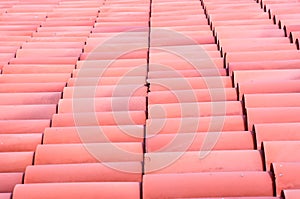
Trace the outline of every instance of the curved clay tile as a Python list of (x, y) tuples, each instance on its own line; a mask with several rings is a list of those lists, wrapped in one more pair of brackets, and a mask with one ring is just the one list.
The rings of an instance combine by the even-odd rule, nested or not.
[(300, 157), (297, 155), (300, 147), (300, 141), (265, 141), (267, 142), (263, 142), (263, 148), (265, 155), (264, 154), (265, 160), (266, 168), (269, 172), (271, 165), (271, 163), (280, 162), (298, 162), (300, 161)]
[(272, 123), (270, 124), (258, 124), (254, 125), (256, 141), (257, 143), (257, 147), (260, 148), (262, 144), (262, 142), (267, 141), (300, 141), (300, 136), (298, 133), (299, 127), (300, 129), (300, 124), (298, 123)]
[(282, 191), (284, 190), (291, 189), (298, 189), (300, 188), (300, 184), (299, 177), (296, 175), (299, 173), (300, 167), (299, 168), (300, 164), (299, 162), (290, 163), (284, 162), (275, 162), (277, 163), (273, 163), (272, 166), (275, 176), (275, 183), (277, 196), (280, 196)]
[[(39, 199), (41, 196), (39, 191), (42, 191), (45, 199), (60, 198), (58, 197), (68, 198), (79, 199), (83, 197), (88, 198), (101, 198), (113, 199), (117, 198), (138, 199), (140, 195), (139, 190), (139, 183), (135, 182), (117, 182), (119, 183), (111, 182), (94, 182), (92, 183), (49, 183), (35, 184), (17, 185), (13, 193), (14, 199), (25, 199), (29, 198), (34, 199)], [(35, 190), (39, 190), (38, 192)]]
[[(143, 182), (144, 182), (143, 191), (143, 198), (147, 199), (162, 198), (164, 197), (169, 198), (180, 198), (223, 197), (268, 196), (272, 196), (273, 194), (272, 179), (270, 174), (266, 172), (205, 172), (201, 173), (170, 174), (154, 174), (144, 175)], [(255, 182), (256, 186), (251, 186)], [(199, 187), (203, 187), (200, 190)], [(165, 190), (162, 192), (159, 190)]]

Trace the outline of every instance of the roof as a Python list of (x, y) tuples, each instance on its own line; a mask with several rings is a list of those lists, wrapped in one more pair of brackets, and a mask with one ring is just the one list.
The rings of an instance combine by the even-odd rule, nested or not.
[(15, 1), (0, 1), (0, 199), (66, 199), (127, 198), (131, 199), (184, 198), (300, 199), (300, 183), (298, 174), (300, 170), (300, 145), (299, 70), (300, 62), (299, 41), (300, 35), (299, 2), (284, 0), (237, 1), (223, 0), (180, 1), (160, 0), (118, 0), (114, 1), (86, 0), (13, 0)]

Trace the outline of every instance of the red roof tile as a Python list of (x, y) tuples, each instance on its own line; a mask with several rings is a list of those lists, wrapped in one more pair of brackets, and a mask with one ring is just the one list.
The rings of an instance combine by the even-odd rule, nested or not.
[[(190, 151), (199, 151), (203, 145), (207, 142), (207, 138), (211, 136), (212, 137), (217, 137), (217, 142), (213, 144), (212, 150), (247, 150), (254, 149), (253, 136), (251, 132), (239, 131), (228, 131), (224, 132), (220, 132), (198, 133), (196, 134), (192, 132), (191, 133), (177, 134), (161, 134), (148, 138), (146, 142), (146, 146), (147, 152), (179, 152), (183, 150)], [(236, 142), (232, 142), (233, 139)]]
[[(41, 197), (41, 190), (43, 193), (45, 199), (57, 198), (61, 197), (68, 198), (78, 199), (83, 197), (88, 198), (96, 198), (103, 197), (108, 199), (121, 198), (119, 197), (131, 199), (139, 198), (140, 195), (139, 190), (139, 183), (135, 182), (117, 182), (119, 183), (111, 182), (92, 182), (90, 183), (51, 183), (33, 184), (17, 185), (13, 193), (13, 197), (16, 199), (27, 199), (25, 198), (37, 199)], [(38, 192), (35, 190), (39, 190)]]
[[(26, 170), (24, 180), (24, 184), (39, 183), (54, 183), (77, 182), (141, 182), (142, 172), (142, 167), (141, 162), (109, 162), (107, 163), (91, 163), (73, 164), (41, 165), (29, 166)], [(134, 173), (126, 172), (128, 171), (134, 171)]]
[[(144, 175), (143, 181), (144, 183), (144, 187), (143, 198), (147, 199), (168, 197), (169, 198), (175, 198), (212, 197), (226, 197), (233, 196), (231, 197), (250, 196), (270, 196), (273, 194), (272, 181), (270, 174), (266, 172), (217, 172), (215, 173), (207, 172), (201, 173), (170, 174), (156, 174)], [(255, 182), (255, 186), (253, 187), (253, 182)], [(203, 187), (200, 190), (199, 187)]]
[(60, 164), (83, 163), (96, 163), (100, 161), (103, 162), (123, 162), (142, 161), (143, 157), (142, 148), (142, 144), (136, 142), (132, 143), (128, 142), (129, 143), (113, 143), (115, 144), (107, 143), (99, 143), (77, 144), (56, 144), (38, 145), (36, 151), (34, 163), (38, 165), (43, 164)]
[(277, 196), (280, 196), (282, 190), (293, 189), (299, 189), (300, 187), (300, 182), (298, 176), (297, 178), (297, 173), (299, 173), (299, 168), (300, 170), (299, 163), (283, 163), (277, 162), (279, 163), (273, 163), (272, 165), (275, 175), (276, 190)]
[(1, 184), (0, 189), (0, 193), (7, 193), (12, 192), (16, 184), (21, 184), (22, 182), (23, 177), (23, 173), (7, 173), (1, 172), (0, 175)]

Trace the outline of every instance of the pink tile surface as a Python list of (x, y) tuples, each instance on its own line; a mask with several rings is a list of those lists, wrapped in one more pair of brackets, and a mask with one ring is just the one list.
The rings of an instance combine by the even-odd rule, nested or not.
[(29, 1), (0, 1), (0, 135), (0, 198), (24, 199), (85, 198), (145, 198), (208, 198), (279, 199), (300, 198), (297, 174), (299, 167), (299, 86), (299, 19), (300, 3), (286, 0), (235, 1), (225, 0), (178, 1), (166, 0), (141, 1), (137, 0), (104, 0), (72, 1), (65, 0)]

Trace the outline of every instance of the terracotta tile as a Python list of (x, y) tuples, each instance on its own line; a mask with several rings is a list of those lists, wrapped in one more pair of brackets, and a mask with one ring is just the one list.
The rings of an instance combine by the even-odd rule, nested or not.
[[(194, 20), (203, 21), (205, 20), (207, 22), (205, 15), (195, 14), (196, 15), (189, 14), (191, 15), (173, 16), (157, 16), (151, 17), (151, 28), (153, 24), (155, 27), (155, 23), (158, 23), (162, 21), (170, 21), (175, 23), (177, 21), (181, 22), (181, 20)], [(153, 11), (155, 10), (153, 9), (158, 9), (162, 8), (162, 6), (158, 6), (156, 7), (152, 7)], [(168, 6), (167, 7), (168, 11), (170, 11), (172, 7)], [(183, 8), (185, 7), (183, 4), (178, 6), (181, 8)], [(175, 11), (179, 9), (175, 7), (173, 11)], [(195, 4), (195, 6), (200, 6), (200, 4)], [(189, 26), (192, 24), (187, 24), (185, 25)], [(169, 2), (168, 5), (170, 5)], [(194, 5), (191, 6), (194, 7)], [(208, 23), (204, 24), (207, 25), (207, 24)], [(168, 26), (167, 24), (166, 26)]]
[(61, 82), (54, 82), (50, 83), (4, 83), (0, 84), (0, 93), (14, 93), (18, 92), (23, 93), (42, 92), (62, 92), (66, 84), (67, 83)]
[(100, 71), (99, 65), (103, 65), (104, 68), (108, 70), (118, 68), (130, 68), (146, 66), (147, 62), (146, 58), (144, 59), (117, 59), (113, 61), (111, 60), (90, 60), (78, 61), (76, 65), (77, 67), (77, 69), (86, 69), (84, 70), (92, 69), (96, 69)]
[(296, 174), (299, 173), (299, 163), (283, 163), (277, 162), (279, 163), (273, 163), (272, 166), (273, 169), (275, 174), (275, 178), (276, 190), (277, 196), (280, 196), (282, 191), (284, 190), (291, 189), (299, 189), (300, 187), (300, 183), (299, 179)]
[(217, 26), (227, 26), (244, 25), (255, 25), (264, 24), (264, 25), (268, 24), (272, 24), (274, 23), (270, 20), (266, 18), (264, 19), (254, 19), (234, 20), (217, 21), (211, 22), (211, 25), (213, 29)]
[(236, 37), (238, 36), (240, 38), (252, 38), (259, 37), (257, 38), (272, 37), (284, 37), (285, 35), (283, 31), (281, 30), (271, 30), (265, 29), (267, 30), (235, 30), (219, 32), (217, 34), (217, 38), (218, 40), (235, 38)]
[(33, 34), (33, 32), (31, 31), (1, 31), (0, 34), (1, 37), (10, 36), (32, 36)]
[(298, 198), (300, 194), (300, 190), (299, 189), (295, 189), (293, 190), (284, 190), (284, 195), (285, 199), (297, 199)]
[[(165, 46), (164, 45), (163, 50), (155, 48), (150, 48), (150, 52), (164, 52), (164, 50), (177, 51), (177, 50), (180, 51), (190, 50), (191, 51), (195, 50), (199, 50), (199, 48), (204, 49), (202, 50), (208, 53), (213, 53), (210, 55), (217, 54), (218, 48), (219, 47), (215, 44), (206, 44), (204, 45), (200, 45), (202, 46), (196, 45), (181, 45), (169, 46)], [(184, 30), (186, 31), (180, 31), (181, 34), (190, 33), (195, 34), (200, 33), (198, 34), (207, 32), (207, 31), (189, 30)]]
[(1, 152), (0, 155), (1, 164), (0, 168), (0, 172), (24, 172), (26, 168), (28, 165), (32, 165), (33, 161), (33, 152)]
[[(128, 47), (141, 47), (148, 44), (148, 39), (147, 41), (148, 33), (149, 32), (143, 31), (137, 31), (131, 30), (133, 31), (127, 32), (125, 34), (120, 35), (120, 34), (116, 32), (116, 33), (112, 32), (112, 33), (107, 32), (101, 33), (102, 32), (97, 33), (93, 33), (90, 38), (88, 38), (86, 42), (86, 46), (84, 48), (84, 52), (90, 52), (94, 49), (97, 51), (92, 51), (94, 52), (98, 52), (97, 50), (103, 50), (107, 48), (111, 50), (110, 51), (123, 49), (124, 51), (126, 50), (126, 46), (123, 45), (115, 46), (117, 44), (124, 44), (128, 45)], [(95, 48), (102, 44), (101, 48)]]
[(258, 11), (256, 10), (260, 9), (259, 5), (247, 2), (243, 3), (239, 2), (240, 3), (229, 3), (229, 2), (225, 4), (208, 2), (205, 2), (204, 7), (208, 13), (220, 13), (220, 9), (226, 13), (227, 12), (232, 12), (232, 10), (239, 9), (244, 9)]
[(77, 57), (81, 54), (82, 50), (77, 48), (73, 49), (67, 49), (69, 48), (61, 49), (63, 48), (55, 49), (45, 49), (47, 48), (39, 49), (34, 49), (30, 48), (32, 49), (19, 49), (16, 54), (16, 58), (26, 58), (33, 57), (37, 56), (46, 58), (47, 57)]
[(50, 126), (50, 120), (0, 120), (0, 134), (14, 134), (33, 133), (39, 133), (43, 132), (45, 128)]
[[(193, 2), (185, 4), (180, 4), (177, 2), (172, 4), (172, 3), (165, 4), (161, 3), (155, 3), (155, 1), (152, 5), (153, 9), (152, 10), (154, 13), (157, 12), (171, 11), (175, 11), (179, 9), (180, 7), (183, 10), (193, 10), (197, 8), (197, 7), (200, 8), (201, 4), (198, 2)], [(199, 12), (201, 12), (200, 10)]]
[(69, 74), (74, 70), (75, 66), (73, 65), (58, 65), (60, 64), (55, 65), (49, 64), (50, 65), (44, 64), (8, 64), (10, 65), (5, 65), (3, 68), (3, 74), (25, 74), (50, 73), (69, 73)]
[(5, 13), (5, 15), (2, 15), (1, 18), (2, 19), (6, 21), (6, 20), (9, 21), (18, 21), (16, 22), (25, 21), (36, 21), (40, 22), (46, 19), (46, 16), (44, 14), (40, 14), (36, 13), (34, 16), (34, 18), (31, 16), (26, 15), (22, 14), (19, 13), (19, 15), (17, 14)]
[(265, 161), (266, 169), (270, 171), (271, 163), (278, 162), (299, 162), (299, 156), (297, 155), (300, 147), (300, 142), (298, 141), (265, 141), (267, 142), (263, 142), (263, 148), (265, 155)]
[[(295, 32), (291, 32), (290, 37), (295, 44), (297, 39), (299, 40), (300, 36), (300, 31), (293, 31)], [(299, 42), (298, 44), (298, 50), (299, 48)]]
[[(193, 152), (171, 152), (149, 153), (145, 153), (145, 175), (150, 174), (159, 174), (172, 173), (176, 174), (183, 173), (189, 173), (212, 172), (221, 172), (244, 171), (263, 171), (263, 166), (262, 157), (260, 151), (248, 150), (244, 150), (224, 151), (221, 150), (217, 151), (209, 151), (205, 157), (200, 157), (201, 151)], [(241, 158), (245, 158), (243, 162), (240, 161)]]
[(59, 10), (54, 12), (50, 12), (46, 15), (48, 15), (48, 18), (61, 18), (66, 16), (67, 17), (71, 17), (76, 16), (74, 17), (83, 16), (81, 17), (85, 16), (94, 17), (98, 15), (97, 10), (96, 10), (92, 12), (80, 12), (80, 15), (78, 15), (79, 12), (74, 10), (74, 9), (73, 7), (73, 11), (69, 12), (67, 12), (63, 10)]
[(28, 36), (12, 36), (6, 35), (8, 36), (2, 37), (0, 38), (0, 42), (4, 42), (8, 41), (13, 42), (23, 42), (27, 41), (32, 37)]
[(226, 56), (226, 65), (231, 62), (258, 61), (263, 61), (282, 60), (289, 60), (298, 59), (300, 58), (300, 54), (298, 51), (290, 50), (291, 51), (288, 50), (284, 51), (271, 51), (251, 52), (241, 52), (227, 53)]
[[(298, 19), (299, 17), (299, 13), (290, 14), (286, 13), (288, 14), (284, 14), (276, 15), (273, 17), (274, 21), (278, 24), (280, 20), (284, 20), (288, 19), (286, 20)], [(269, 2), (266, 3), (269, 4)]]
[(23, 43), (22, 41), (17, 42), (19, 41), (1, 41), (0, 44), (2, 47), (12, 47), (10, 48), (15, 47), (19, 48)]
[(149, 65), (149, 70), (152, 71), (163, 71), (163, 70), (167, 71), (188, 70), (192, 70), (199, 69), (197, 70), (211, 69), (215, 70), (224, 68), (224, 62), (222, 58), (212, 58), (208, 59), (208, 57), (204, 58), (198, 58), (192, 59), (188, 61), (184, 59), (180, 58), (176, 58), (172, 57), (172, 59), (168, 59), (164, 60), (160, 57), (159, 59), (159, 56), (156, 60), (152, 58), (152, 59)]
[[(77, 78), (70, 78), (68, 81), (68, 86), (97, 86), (95, 85), (102, 86), (111, 85), (115, 86), (128, 85), (144, 85), (146, 82), (145, 76), (131, 76), (123, 75), (125, 76), (113, 77), (84, 77), (80, 76)], [(0, 80), (1, 82), (1, 78)]]
[(167, 71), (169, 70), (163, 71), (153, 71), (148, 73), (148, 77), (149, 79), (162, 78), (173, 78), (177, 77), (178, 78), (182, 78), (187, 77), (185, 78), (192, 77), (202, 77), (215, 76), (219, 75), (222, 76), (226, 76), (226, 70), (224, 69), (199, 69), (201, 70), (193, 69), (195, 70), (189, 69), (191, 70), (173, 70)]
[(295, 32), (300, 31), (300, 21), (298, 20), (290, 20), (286, 21), (280, 21), (281, 26), (282, 25), (286, 35), (289, 36), (290, 36), (292, 32)]
[(39, 83), (58, 82), (67, 82), (70, 77), (70, 74), (39, 74), (38, 76), (34, 74), (33, 75), (29, 74), (12, 74), (14, 75), (6, 74), (2, 74), (0, 78), (0, 83)]
[(35, 31), (38, 26), (39, 25), (20, 25), (16, 26), (8, 25), (3, 25), (5, 26), (1, 26), (0, 29), (1, 33), (3, 31), (25, 31), (30, 30)]
[(290, 141), (294, 140), (295, 141), (299, 141), (300, 137), (298, 133), (297, 133), (300, 126), (300, 124), (298, 123), (273, 123), (269, 124), (260, 124), (254, 125), (256, 141), (257, 143), (257, 147), (260, 148), (263, 141)]
[(283, 80), (275, 81), (277, 80), (273, 80), (269, 81), (262, 81), (250, 82), (238, 84), (239, 96), (240, 99), (242, 99), (243, 94), (252, 94), (271, 93), (297, 93), (300, 88), (298, 89), (299, 84), (298, 80)]
[(113, 112), (101, 112), (75, 113), (77, 114), (72, 113), (54, 114), (52, 118), (52, 125), (53, 127), (76, 126), (82, 126), (105, 125), (141, 125), (145, 123), (145, 111), (115, 111)]
[[(272, 44), (276, 44), (281, 45), (290, 43), (290, 42), (289, 38), (283, 37), (271, 37), (269, 38), (239, 38), (223, 39), (218, 41), (218, 43), (220, 47), (226, 46), (231, 47), (231, 46), (244, 47), (255, 45), (258, 45), (265, 44), (266, 46)], [(243, 45), (238, 45), (241, 43), (243, 43)]]
[(47, 32), (51, 33), (52, 31), (52, 33), (67, 32), (83, 32), (90, 31), (92, 28), (88, 26), (69, 26), (71, 27), (67, 26), (61, 26), (63, 27), (57, 26), (59, 27), (40, 27), (37, 29), (37, 33)]
[(7, 10), (8, 13), (17, 13), (22, 12), (29, 13), (36, 12), (40, 13), (42, 12), (47, 13), (45, 12), (50, 12), (52, 9), (48, 7), (44, 7), (44, 9), (42, 6), (38, 6), (34, 8), (35, 7), (15, 7), (15, 6)]
[(267, 9), (271, 16), (282, 14), (291, 13), (300, 13), (298, 12), (299, 8), (299, 4), (294, 5), (296, 4), (292, 5), (279, 8), (281, 9), (267, 8)]
[(89, 68), (88, 64), (87, 66), (80, 69), (75, 69), (73, 72), (73, 77), (98, 77), (115, 77), (124, 78), (138, 76), (143, 76), (145, 79), (145, 77), (147, 73), (147, 69), (145, 66), (141, 65), (142, 66), (122, 67), (124, 68), (118, 67), (110, 67), (110, 65), (109, 64), (107, 68)]
[(264, 81), (271, 80), (295, 80), (299, 77), (300, 73), (300, 70), (296, 69), (278, 70), (274, 70), (250, 70), (234, 71), (233, 73), (233, 77), (235, 85), (236, 85), (239, 83), (247, 82), (251, 82), (263, 80)]
[[(172, 26), (189, 25), (207, 25), (207, 20), (204, 18), (194, 17), (190, 19), (187, 19), (189, 20), (183, 18), (181, 19), (171, 19), (159, 20), (155, 20), (155, 18), (151, 20), (151, 27), (159, 27)], [(207, 34), (211, 34), (211, 31), (210, 33)]]
[(0, 173), (0, 181), (1, 179), (0, 193), (12, 192), (16, 184), (20, 184), (22, 183), (23, 173)]
[(20, 47), (18, 46), (1, 46), (0, 48), (0, 52), (3, 53), (12, 53), (16, 52), (16, 50)]
[(10, 60), (10, 64), (70, 64), (75, 65), (77, 61), (78, 57), (53, 57), (50, 59), (46, 59), (43, 57), (36, 57), (35, 59), (29, 58), (14, 58)]
[[(156, 35), (155, 35), (153, 40), (152, 38), (150, 45), (153, 46), (164, 46), (183, 45), (195, 45), (195, 43), (198, 44), (213, 44), (215, 43), (215, 39), (212, 35), (202, 36), (193, 36), (189, 35), (185, 37), (187, 38), (183, 38), (180, 40), (175, 40), (169, 37), (167, 36), (169, 35)], [(189, 38), (188, 37), (188, 36), (192, 38), (191, 39)]]
[(174, 103), (201, 102), (206, 102), (229, 101), (236, 101), (237, 99), (237, 94), (236, 89), (232, 88), (215, 88), (211, 89), (206, 89), (184, 90), (173, 90), (149, 92), (148, 95), (148, 103), (151, 104), (160, 104)]
[(33, 37), (29, 39), (27, 39), (31, 42), (84, 42), (86, 41), (86, 37), (66, 37), (56, 36), (52, 35), (54, 36), (44, 37)]
[(266, 61), (261, 61), (241, 62), (232, 62), (228, 64), (229, 73), (232, 74), (233, 71), (248, 70), (273, 70), (298, 69), (300, 68), (299, 66), (300, 60), (294, 60), (296, 59), (292, 60), (286, 60)]
[(141, 49), (146, 48), (148, 44), (146, 32), (134, 32), (132, 31), (125, 34), (111, 33), (97, 33), (91, 34), (94, 36), (87, 40), (87, 44), (84, 48), (84, 52), (87, 53), (104, 53), (111, 52), (109, 53), (117, 52), (120, 54), (124, 54), (133, 51), (137, 51), (137, 49)]
[[(211, 147), (212, 150), (231, 150), (254, 149), (253, 136), (251, 132), (241, 131), (228, 131), (224, 132), (220, 132), (198, 133), (171, 134), (159, 134), (155, 136), (147, 138), (146, 143), (147, 152), (170, 152), (191, 151), (198, 151), (202, 149), (204, 143), (208, 143)], [(236, 142), (232, 142), (233, 139)]]
[[(198, 198), (189, 198), (192, 199), (281, 199), (281, 197), (274, 197), (268, 196), (270, 197), (266, 196), (268, 197), (264, 196), (257, 196), (255, 197), (216, 197), (202, 198), (204, 197)], [(175, 198), (178, 199), (185, 199), (183, 198)]]
[[(148, 199), (156, 198), (160, 197), (179, 198), (208, 197), (223, 197), (268, 196), (272, 196), (273, 194), (272, 179), (269, 173), (265, 172), (217, 172), (215, 173), (206, 172), (202, 173), (173, 174), (156, 174), (144, 175), (143, 182), (144, 180), (143, 189), (143, 198)], [(254, 180), (257, 186), (253, 187), (253, 182)], [(203, 189), (197, 189), (200, 185)], [(163, 188), (164, 192), (160, 192)]]
[[(147, 21), (149, 20), (149, 16), (145, 15), (138, 15), (138, 17), (136, 16), (127, 16), (125, 14), (123, 19), (122, 17), (122, 21), (127, 21), (125, 22), (134, 21)], [(101, 14), (100, 12), (100, 17), (95, 19), (97, 20), (96, 21), (101, 23), (102, 22), (119, 22), (120, 20), (120, 18), (116, 16), (113, 16), (101, 17), (102, 12)], [(103, 13), (104, 15), (106, 14), (104, 13)], [(118, 14), (120, 13), (115, 13)]]
[(100, 143), (78, 144), (60, 144), (38, 145), (36, 150), (35, 159), (34, 161), (36, 165), (53, 164), (61, 164), (84, 163), (112, 162), (129, 162), (142, 161), (143, 156), (142, 147), (141, 143), (129, 143)]
[(15, 53), (1, 53), (0, 58), (0, 60), (1, 62), (8, 61), (13, 58)]
[[(92, 143), (115, 142), (142, 142), (144, 137), (144, 126), (139, 125), (121, 125), (117, 126), (91, 126), (83, 127), (85, 126), (77, 127), (56, 127), (46, 128), (44, 132), (43, 141), (44, 144), (57, 144), (80, 143)], [(88, 134), (84, 132), (89, 132)]]
[(59, 100), (61, 97), (61, 93), (59, 92), (46, 92), (42, 93), (0, 93), (0, 99), (1, 97), (0, 105), (25, 105), (44, 104), (57, 104)]
[(247, 108), (247, 113), (248, 129), (251, 130), (254, 124), (275, 123), (279, 122), (282, 123), (286, 123), (299, 122), (300, 118), (298, 117), (300, 108), (296, 107), (268, 107), (266, 108)]
[[(55, 22), (53, 25), (52, 23), (56, 21), (59, 22), (63, 21), (64, 23), (65, 21), (72, 22), (72, 23), (70, 23), (72, 26), (75, 26), (71, 24), (74, 23), (74, 24), (92, 20), (96, 21), (97, 20), (97, 16), (66, 16), (62, 19), (61, 17), (55, 17), (47, 18), (46, 22), (50, 22), (49, 26), (51, 25), (55, 26)], [(83, 5), (76, 5), (79, 6), (85, 6)], [(47, 24), (45, 23), (45, 25), (49, 25)], [(62, 7), (62, 5), (59, 6)], [(67, 23), (66, 25), (68, 25)]]
[(232, 82), (231, 78), (227, 77), (203, 77), (201, 78), (189, 78), (181, 79), (173, 78), (169, 78), (153, 79), (149, 80), (150, 86), (150, 91), (152, 92), (156, 91), (177, 90), (199, 89), (208, 89), (208, 90), (216, 88), (228, 88), (232, 87)]
[(132, 7), (128, 6), (126, 7), (104, 7), (103, 10), (104, 13), (117, 12), (134, 12), (132, 13), (137, 12), (147, 12), (148, 10), (149, 9), (143, 6), (144, 7)]
[(178, 118), (156, 119), (151, 119), (147, 120), (146, 124), (147, 134), (148, 136), (152, 136), (158, 134), (171, 134), (182, 133), (201, 132), (205, 132), (228, 131), (242, 131), (245, 129), (243, 116), (213, 116), (215, 117), (183, 118)]
[[(45, 19), (40, 20), (36, 19), (38, 20), (33, 20), (32, 21), (32, 17), (30, 18), (31, 20), (26, 21), (10, 20), (6, 17), (11, 18), (7, 16), (3, 17), (2, 15), (1, 20), (3, 20), (7, 19), (8, 20), (6, 22), (2, 21), (0, 21), (0, 25), (4, 25), (19, 26), (17, 25), (24, 26), (36, 26), (36, 27)], [(30, 29), (33, 31), (37, 30), (36, 29), (35, 27), (34, 29)], [(22, 31), (20, 30), (19, 30), (17, 31)]]
[[(180, 58), (183, 60), (188, 59), (192, 59), (196, 58), (201, 59), (205, 59), (209, 58), (211, 59), (216, 58), (220, 58), (220, 52), (217, 50), (212, 50), (206, 46), (212, 46), (217, 47), (217, 45), (213, 44), (197, 45), (195, 42), (190, 45), (165, 45), (162, 49), (158, 48), (153, 43), (153, 48), (150, 48), (150, 58), (152, 59), (159, 58), (163, 56), (168, 60), (169, 56), (171, 58), (177, 59)], [(180, 32), (185, 36), (180, 36), (183, 37), (190, 37), (193, 35), (187, 35), (191, 32)], [(198, 35), (199, 33), (194, 31), (190, 31), (194, 34)], [(155, 38), (152, 38), (153, 42), (157, 42)], [(175, 39), (176, 41), (181, 38), (177, 38), (179, 39)], [(185, 60), (188, 61), (192, 61), (190, 60)], [(169, 35), (164, 35), (167, 36)]]
[(24, 179), (24, 184), (33, 183), (54, 183), (77, 182), (141, 182), (142, 174), (142, 166), (141, 162), (116, 162), (114, 163), (97, 163), (75, 164), (47, 165), (39, 165), (31, 166), (27, 167), (26, 172)]
[(286, 43), (280, 44), (267, 44), (263, 42), (259, 44), (246, 45), (234, 44), (230, 45), (222, 46), (222, 51), (223, 53), (232, 52), (238, 52), (242, 51), (246, 52), (253, 51), (268, 51), (287, 50), (295, 50), (295, 45), (293, 44), (284, 44)]
[(171, 11), (167, 12), (169, 11), (155, 13), (155, 11), (151, 17), (156, 15), (169, 15), (167, 16), (173, 15), (177, 16), (190, 14), (198, 14), (203, 13), (202, 9), (198, 9), (186, 10), (177, 10), (179, 9)]
[(42, 134), (0, 134), (1, 145), (0, 146), (0, 152), (15, 152), (30, 151), (34, 151), (37, 145), (42, 143)]
[(147, 52), (146, 48), (140, 50), (127, 52), (122, 50), (123, 51), (110, 52), (100, 53), (96, 52), (90, 53), (82, 53), (80, 56), (80, 60), (100, 60), (119, 59), (142, 59), (147, 57)]
[(64, 27), (73, 26), (82, 27), (87, 26), (85, 27), (90, 27), (94, 25), (94, 20), (93, 22), (92, 18), (86, 18), (86, 20), (82, 21), (68, 21), (64, 18), (60, 21), (49, 21), (48, 18), (46, 22), (42, 22), (41, 24), (43, 28), (46, 27)]
[(97, 198), (101, 197), (109, 199), (119, 198), (119, 197), (131, 199), (135, 199), (139, 198), (140, 194), (139, 187), (139, 183), (135, 182), (121, 182), (117, 183), (111, 182), (104, 182), (100, 183), (50, 183), (34, 184), (18, 185), (14, 190), (13, 194), (15, 199), (36, 199), (40, 198), (40, 193), (36, 192), (36, 190), (43, 190), (43, 193), (45, 193), (45, 199), (57, 198), (63, 196), (64, 198), (68, 198), (79, 199), (84, 195), (85, 198)]
[(0, 193), (0, 199), (10, 199), (11, 197), (11, 193)]
[(147, 94), (147, 87), (138, 85), (121, 85), (119, 86), (87, 86), (69, 87), (65, 87), (63, 93), (63, 97), (66, 98), (83, 98), (102, 97), (113, 97), (111, 96), (118, 97), (139, 96), (146, 96)]
[[(93, 111), (97, 112), (118, 111), (142, 111), (142, 110), (146, 111), (146, 98), (144, 97), (114, 97), (112, 98), (93, 98), (71, 99), (64, 99), (60, 100), (58, 108), (58, 113), (82, 112), (88, 112)], [(89, 103), (94, 105), (89, 108), (88, 108), (87, 104), (89, 104)]]
[(82, 32), (78, 31), (70, 32), (72, 31), (68, 31), (62, 32), (64, 31), (56, 32), (43, 32), (39, 31), (41, 32), (35, 32), (31, 35), (34, 37), (87, 37), (89, 35), (89, 31)]
[[(174, 51), (173, 52), (171, 48), (171, 52), (167, 52), (165, 51), (169, 49), (167, 47), (166, 50), (162, 49), (154, 50), (150, 53), (150, 58), (149, 58), (151, 63), (157, 63), (161, 64), (159, 60), (164, 59), (182, 60), (186, 62), (192, 62), (194, 60), (202, 60), (209, 59), (213, 64), (213, 59), (216, 58), (220, 58), (220, 52), (218, 51), (205, 51), (205, 49), (204, 48), (202, 52), (198, 52), (203, 49), (201, 49), (200, 46), (197, 50), (197, 51), (187, 52), (181, 49), (174, 49)], [(180, 55), (179, 57), (178, 53), (182, 53), (181, 57)], [(192, 50), (191, 48), (187, 48), (188, 50)], [(192, 45), (196, 45), (195, 44), (193, 41)], [(156, 46), (159, 44), (152, 44)], [(165, 44), (164, 44), (163, 46), (169, 46)], [(173, 46), (173, 44), (171, 45), (170, 43), (170, 46)], [(189, 41), (191, 40), (189, 39), (188, 39)], [(152, 41), (155, 42), (157, 41)]]
[[(186, 26), (182, 25), (180, 26), (165, 26), (165, 28), (175, 31), (179, 31), (177, 32), (184, 31), (205, 31), (210, 30), (210, 27), (207, 25), (196, 25)], [(165, 16), (161, 15), (159, 16), (163, 17)], [(152, 13), (152, 15), (151, 18), (153, 15)], [(166, 16), (168, 16), (167, 14)]]
[(298, 107), (300, 106), (300, 102), (296, 99), (300, 96), (298, 93), (289, 93), (283, 94), (277, 93), (279, 94), (248, 94), (244, 95), (244, 100), (245, 106), (246, 108), (265, 107)]
[(93, 28), (92, 33), (105, 32), (120, 32), (136, 30), (140, 29), (142, 31), (147, 31), (149, 27), (147, 26), (135, 26), (125, 25), (123, 26), (115, 26), (105, 27), (101, 27)]
[[(247, 10), (248, 12), (245, 12), (239, 10), (235, 10), (234, 14), (229, 12), (229, 13), (225, 11), (224, 13), (220, 12), (214, 13), (209, 12), (209, 20), (212, 21), (238, 20), (253, 19), (265, 19), (269, 17), (267, 13), (259, 12), (259, 10), (257, 9), (249, 9), (249, 6), (247, 6)], [(234, 9), (234, 7), (232, 7), (230, 8)], [(251, 10), (254, 12), (249, 12)], [(234, 6), (237, 7), (238, 5)]]
[[(234, 102), (214, 102), (192, 103), (180, 103), (164, 104), (158, 105), (160, 104), (149, 105), (148, 108), (148, 118), (171, 118), (194, 117), (204, 117), (211, 116), (234, 115), (243, 115), (243, 111), (241, 102), (236, 102), (232, 101)], [(160, 111), (163, 110), (163, 112)]]
[[(52, 115), (56, 113), (56, 104), (50, 105), (46, 104), (48, 105), (3, 105), (0, 106), (0, 113), (1, 111), (0, 118), (2, 120), (12, 120), (41, 119), (51, 119)], [(14, 110), (13, 112), (10, 110)]]

